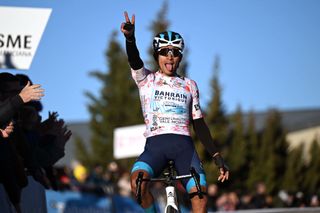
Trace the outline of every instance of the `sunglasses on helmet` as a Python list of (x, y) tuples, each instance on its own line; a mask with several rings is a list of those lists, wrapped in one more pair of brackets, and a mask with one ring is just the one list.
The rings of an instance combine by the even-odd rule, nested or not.
[(180, 50), (176, 48), (162, 48), (158, 50), (158, 54), (162, 56), (166, 56), (170, 53), (171, 53), (173, 57), (180, 57), (182, 54)]

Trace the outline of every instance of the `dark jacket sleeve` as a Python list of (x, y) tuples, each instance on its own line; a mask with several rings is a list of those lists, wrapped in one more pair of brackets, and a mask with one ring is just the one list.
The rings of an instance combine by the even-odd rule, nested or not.
[(37, 149), (35, 150), (36, 154), (36, 158), (38, 161), (41, 167), (45, 167), (54, 165), (55, 163), (65, 155), (65, 150), (60, 148), (55, 145), (56, 136), (50, 135), (44, 135), (41, 139), (39, 146), (35, 148)]
[(22, 99), (19, 95), (17, 95), (10, 98), (9, 98), (2, 102), (0, 102), (0, 129), (11, 121), (15, 113), (24, 103)]

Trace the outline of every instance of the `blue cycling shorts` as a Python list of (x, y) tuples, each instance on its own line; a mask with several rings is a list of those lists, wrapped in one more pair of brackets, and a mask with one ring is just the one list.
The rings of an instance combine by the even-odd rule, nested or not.
[[(206, 180), (205, 173), (202, 166), (201, 162), (195, 149), (194, 144), (190, 136), (181, 135), (175, 134), (162, 134), (157, 136), (148, 137), (145, 146), (144, 151), (137, 159), (132, 168), (131, 173), (138, 170), (143, 170), (147, 172), (151, 177), (156, 177), (160, 176), (163, 171), (167, 166), (169, 161), (173, 159), (177, 175), (183, 175), (190, 174), (190, 168), (194, 167), (196, 171), (200, 176), (200, 186), (206, 186)], [(190, 192), (190, 189), (196, 185), (192, 177), (189, 179), (183, 179), (182, 182), (187, 191)]]

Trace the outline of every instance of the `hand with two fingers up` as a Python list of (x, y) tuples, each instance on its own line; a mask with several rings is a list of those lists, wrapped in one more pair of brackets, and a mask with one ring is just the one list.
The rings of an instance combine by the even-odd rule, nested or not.
[(120, 29), (122, 33), (123, 33), (127, 40), (128, 41), (133, 41), (134, 37), (135, 23), (135, 15), (132, 15), (131, 21), (130, 19), (127, 12), (125, 10), (124, 14), (125, 18), (125, 22), (122, 23)]

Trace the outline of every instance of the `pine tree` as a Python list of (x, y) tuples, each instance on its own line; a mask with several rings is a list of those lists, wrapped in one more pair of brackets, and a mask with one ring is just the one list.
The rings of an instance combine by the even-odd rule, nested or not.
[(248, 150), (249, 154), (248, 155), (248, 159), (251, 160), (255, 159), (256, 152), (259, 148), (259, 144), (258, 135), (256, 127), (256, 123), (254, 111), (250, 111), (248, 115), (248, 125), (246, 133), (247, 137), (248, 142), (249, 140), (249, 146)]
[(187, 48), (185, 48), (183, 55), (182, 61), (180, 63), (177, 73), (181, 76), (187, 77), (188, 75), (187, 68), (188, 70), (188, 64), (187, 60), (188, 52), (189, 52)]
[(251, 190), (252, 192), (255, 188), (255, 184), (261, 181), (259, 164), (260, 158), (260, 153), (259, 151), (261, 147), (260, 146), (258, 134), (255, 124), (255, 116), (253, 111), (252, 110), (249, 114), (248, 123), (247, 138), (249, 144), (248, 153), (249, 151), (247, 163), (249, 167), (249, 171), (248, 178), (246, 182), (247, 189)]
[(319, 174), (320, 168), (320, 147), (319, 143), (320, 142), (315, 139), (314, 139), (310, 147), (309, 153), (310, 155), (310, 161), (305, 172), (305, 177), (303, 181), (303, 185), (306, 191), (310, 195), (314, 194), (319, 193), (320, 183), (320, 178)]
[[(168, 6), (168, 2), (166, 1), (164, 1), (161, 9), (160, 10), (157, 14), (156, 18), (152, 23), (149, 29), (151, 30), (152, 34), (152, 40), (154, 36), (161, 32), (168, 30), (169, 24), (170, 24), (168, 20), (167, 21)], [(150, 70), (155, 71), (159, 70), (158, 69), (158, 64), (156, 60), (155, 60), (153, 56), (153, 51), (154, 53), (152, 46), (150, 45), (151, 46), (148, 52), (150, 56), (149, 67), (150, 65)]]
[(223, 105), (222, 102), (222, 91), (221, 86), (219, 81), (220, 61), (220, 57), (216, 55), (214, 63), (213, 77), (211, 81), (211, 88), (212, 98), (209, 103), (207, 108), (206, 121), (212, 134), (213, 140), (222, 146), (226, 143), (228, 135), (228, 128), (229, 122), (226, 116), (225, 110)]
[(75, 156), (77, 156), (77, 160), (83, 164), (83, 165), (87, 165), (89, 166), (94, 164), (90, 161), (93, 159), (87, 157), (90, 155), (89, 149), (88, 151), (83, 141), (80, 137), (76, 136), (75, 137)]
[(267, 117), (264, 130), (262, 135), (261, 144), (261, 148), (259, 152), (259, 156), (258, 167), (260, 170), (260, 174), (261, 178), (265, 183), (267, 187), (268, 193), (276, 193), (280, 188), (282, 183), (281, 181), (283, 177), (286, 166), (287, 150), (288, 146), (285, 138), (286, 134), (282, 126), (280, 113), (275, 110), (270, 110)]
[(97, 79), (103, 84), (98, 98), (90, 93), (86, 93), (91, 102), (88, 107), (91, 114), (90, 127), (92, 133), (92, 137), (90, 142), (91, 146), (91, 150), (87, 152), (87, 156), (79, 156), (80, 159), (87, 158), (86, 162), (90, 162), (91, 166), (95, 164), (100, 164), (102, 165), (113, 160), (113, 132), (116, 127), (126, 126), (135, 124), (142, 123), (142, 116), (140, 106), (138, 91), (134, 82), (131, 78), (130, 69), (127, 60), (126, 54), (116, 39), (117, 34), (114, 32), (111, 37), (106, 55), (107, 63), (109, 68), (108, 72), (94, 71), (89, 74)]
[(247, 165), (248, 145), (245, 136), (243, 121), (243, 116), (242, 111), (240, 106), (239, 106), (236, 111), (234, 115), (232, 117), (232, 136), (230, 144), (228, 148), (230, 153), (227, 157), (227, 159), (226, 159), (229, 164), (230, 170), (232, 171), (232, 175), (238, 178), (232, 179), (234, 180), (232, 185), (238, 189), (244, 188), (244, 181), (247, 179), (248, 173), (247, 174), (248, 169)]
[(286, 168), (282, 184), (282, 188), (287, 191), (290, 192), (298, 192), (303, 184), (304, 172), (305, 166), (305, 162), (303, 158), (302, 159), (304, 147), (302, 143), (300, 146), (288, 151), (288, 156), (286, 164)]
[[(157, 14), (156, 18), (152, 23), (149, 29), (151, 30), (152, 34), (152, 38), (153, 40), (154, 36), (161, 32), (163, 32), (169, 30), (170, 23), (168, 19), (167, 20), (168, 6), (168, 1), (164, 1), (162, 6), (158, 13)], [(188, 63), (186, 59), (188, 54), (188, 50), (189, 49), (185, 48), (182, 61), (179, 66), (177, 73), (182, 76), (186, 77), (188, 73), (187, 74)], [(150, 70), (155, 71), (159, 70), (158, 69), (158, 64), (156, 60), (155, 60), (153, 56), (153, 52), (154, 52), (152, 47), (150, 47), (148, 51), (149, 55), (150, 55), (150, 59), (148, 62), (148, 64), (150, 68)]]

